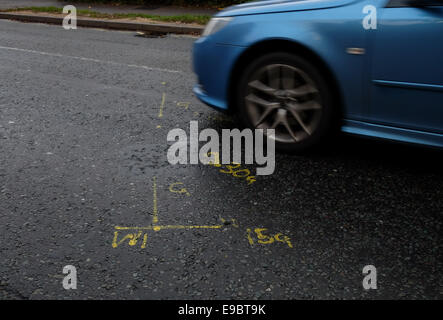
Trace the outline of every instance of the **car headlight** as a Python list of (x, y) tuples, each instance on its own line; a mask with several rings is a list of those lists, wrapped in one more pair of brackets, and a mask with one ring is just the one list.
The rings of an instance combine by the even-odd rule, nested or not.
[(204, 30), (202, 36), (208, 36), (213, 34), (219, 31), (227, 25), (233, 18), (231, 17), (215, 17), (217, 18), (212, 18), (207, 25)]

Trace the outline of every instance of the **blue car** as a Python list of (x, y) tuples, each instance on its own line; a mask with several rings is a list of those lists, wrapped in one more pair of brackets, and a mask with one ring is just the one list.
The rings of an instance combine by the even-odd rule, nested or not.
[(443, 147), (443, 0), (313, 0), (283, 1), (272, 0), (251, 2), (231, 7), (214, 16), (194, 46), (193, 61), (198, 81), (193, 91), (201, 101), (217, 109), (237, 113), (249, 128), (275, 129), (274, 139), (278, 148), (289, 151), (303, 151), (325, 141), (338, 128), (347, 133), (438, 147)]

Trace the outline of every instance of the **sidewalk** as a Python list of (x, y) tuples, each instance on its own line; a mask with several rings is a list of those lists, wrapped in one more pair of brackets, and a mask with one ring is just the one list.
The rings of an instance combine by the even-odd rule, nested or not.
[(167, 6), (155, 5), (150, 6), (136, 5), (118, 5), (97, 4), (89, 5), (86, 3), (73, 3), (68, 1), (48, 0), (0, 0), (0, 9), (8, 9), (22, 7), (35, 7), (52, 6), (61, 8), (66, 5), (70, 4), (75, 5), (77, 9), (87, 9), (103, 13), (133, 13), (166, 16), (190, 14), (195, 15), (212, 15), (217, 12), (217, 9), (198, 8), (188, 7)]

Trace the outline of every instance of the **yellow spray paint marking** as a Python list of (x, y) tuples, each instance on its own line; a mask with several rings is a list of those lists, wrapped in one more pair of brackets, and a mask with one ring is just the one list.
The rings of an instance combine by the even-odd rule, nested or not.
[(157, 198), (157, 189), (156, 178), (154, 175), (153, 182), (153, 224), (159, 223), (158, 222), (158, 215)]
[(251, 229), (248, 228), (247, 231), (247, 237), (250, 244), (251, 245), (255, 244), (254, 243), (254, 241), (251, 234)]
[[(112, 247), (115, 248), (127, 241), (129, 246), (135, 246), (142, 237), (143, 234), (143, 241), (140, 248), (146, 248), (148, 237), (147, 231), (152, 231), (157, 232), (163, 230), (180, 230), (203, 229), (213, 230), (216, 229), (220, 229), (224, 227), (224, 225), (157, 225), (159, 220), (158, 215), (157, 183), (155, 175), (153, 178), (153, 221), (151, 226), (131, 227), (116, 226), (115, 229)], [(185, 188), (177, 189), (175, 187), (184, 183), (178, 182), (170, 185), (170, 192), (185, 193), (189, 194)], [(119, 233), (126, 233), (127, 234), (123, 234), (121, 239), (119, 239)], [(236, 224), (235, 219), (232, 219), (233, 223), (234, 227)], [(226, 221), (223, 218), (222, 221)]]
[(116, 226), (115, 229), (120, 231), (135, 230), (157, 230), (157, 231), (161, 230), (182, 229), (219, 229), (223, 228), (223, 225), (159, 225), (155, 226), (133, 227), (126, 227)]
[[(112, 245), (113, 248), (117, 248), (120, 245), (127, 240), (129, 240), (128, 243), (129, 246), (135, 246), (143, 233), (144, 232), (140, 231), (137, 233), (131, 233), (126, 235), (119, 240), (118, 239), (119, 231), (115, 231), (114, 233), (114, 237)], [(143, 241), (141, 247), (142, 248), (146, 248), (148, 235), (147, 233), (144, 233), (143, 237)]]
[(257, 243), (262, 244), (271, 244), (275, 242), (275, 241), (283, 243), (287, 243), (288, 247), (293, 248), (293, 246), (291, 242), (289, 237), (282, 234), (283, 233), (278, 233), (274, 235), (268, 235), (264, 233), (269, 229), (265, 228), (255, 228), (254, 231), (254, 235), (252, 231), (249, 227), (247, 230), (247, 238), (251, 246), (255, 243), (255, 238), (257, 239)]
[[(114, 238), (112, 243), (112, 247), (116, 248), (122, 244), (127, 240), (129, 246), (136, 246), (141, 237), (143, 233), (143, 241), (140, 246), (143, 250), (147, 245), (148, 233), (145, 231), (154, 231), (156, 232), (162, 230), (179, 230), (202, 229), (219, 229), (223, 228), (223, 225), (160, 225), (155, 226), (137, 227), (121, 227), (117, 226), (115, 227)], [(119, 240), (118, 238), (120, 232), (131, 232), (125, 235)]]
[(220, 218), (221, 222), (226, 225), (229, 224), (231, 224), (233, 227), (237, 228), (239, 227), (238, 223), (236, 219), (230, 219), (230, 222), (228, 223), (228, 221), (223, 218)]
[(145, 233), (143, 242), (141, 248), (146, 248), (147, 241), (147, 237), (148, 237), (147, 233)]
[(128, 234), (125, 236), (119, 241), (117, 241), (118, 237), (118, 231), (114, 232), (114, 237), (112, 245), (113, 249), (117, 247), (126, 240), (129, 240), (128, 243), (131, 246), (135, 246), (137, 243), (142, 234), (142, 233), (140, 230), (138, 233)]
[(169, 191), (173, 193), (186, 194), (188, 196), (190, 196), (190, 194), (187, 190), (187, 189), (183, 187), (181, 188), (175, 188), (178, 186), (184, 184), (181, 182), (175, 182), (177, 183), (172, 183), (169, 188)]
[[(116, 248), (126, 242), (131, 247), (135, 246), (141, 241), (140, 248), (146, 248), (148, 239), (148, 232), (151, 231), (158, 232), (162, 230), (219, 230), (229, 225), (231, 225), (236, 228), (240, 228), (236, 219), (228, 219), (220, 218), (222, 224), (218, 225), (158, 225), (159, 220), (158, 215), (157, 180), (155, 176), (153, 178), (153, 221), (151, 226), (115, 226), (114, 235), (111, 247)], [(288, 245), (288, 247), (293, 248), (292, 242), (289, 237), (281, 233), (277, 233), (273, 235), (269, 235), (265, 233), (269, 229), (263, 228), (254, 228), (256, 229), (247, 228), (247, 238), (251, 246), (256, 243), (261, 244), (270, 244), (279, 242)], [(170, 192), (189, 195), (188, 191), (183, 187), (178, 187), (183, 185), (182, 181), (170, 184), (169, 189)], [(215, 160), (218, 161), (218, 153)]]
[(213, 167), (221, 168), (219, 171), (222, 173), (230, 175), (237, 178), (244, 179), (248, 182), (248, 186), (253, 183), (256, 182), (256, 177), (252, 175), (249, 169), (243, 168), (242, 169), (241, 164), (232, 162), (230, 165), (223, 165), (220, 160), (220, 156), (218, 152), (208, 152), (207, 156), (208, 160), (208, 165), (215, 166)]
[[(289, 237), (284, 235), (280, 233), (279, 233), (274, 236), (275, 240), (283, 243), (287, 243), (287, 245), (291, 248), (293, 248), (293, 246), (291, 242)], [(282, 238), (283, 236), (283, 240)]]
[(158, 117), (161, 118), (163, 117), (163, 110), (165, 105), (166, 97), (166, 93), (163, 93), (162, 96), (162, 101), (161, 103), (159, 112)]
[(207, 156), (209, 161), (208, 164), (211, 165), (218, 167), (221, 167), (220, 160), (219, 152), (208, 152)]
[(183, 107), (186, 109), (184, 110), (188, 110), (190, 103), (188, 102), (178, 102), (177, 105), (179, 107)]

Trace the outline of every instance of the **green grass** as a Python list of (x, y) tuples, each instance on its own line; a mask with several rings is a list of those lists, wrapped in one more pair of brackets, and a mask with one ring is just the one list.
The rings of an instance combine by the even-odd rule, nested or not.
[[(107, 13), (102, 13), (85, 9), (81, 9), (77, 10), (77, 16), (84, 16), (94, 18), (117, 19), (130, 19), (143, 18), (152, 20), (156, 21), (169, 22), (190, 23), (194, 23), (203, 25), (207, 24), (211, 17), (212, 16), (206, 15), (194, 15), (188, 14), (180, 15), (164, 16), (144, 14), (126, 13), (117, 13), (113, 14)], [(1, 10), (0, 11), (7, 12), (11, 12), (30, 11), (38, 13), (62, 13), (62, 8), (51, 6), (48, 7), (24, 7), (11, 9)]]
[(70, 2), (75, 3), (101, 4), (122, 5), (159, 5), (164, 6), (173, 5), (185, 7), (194, 7), (215, 8), (219, 8), (241, 3), (253, 1), (255, 0), (70, 0)]

